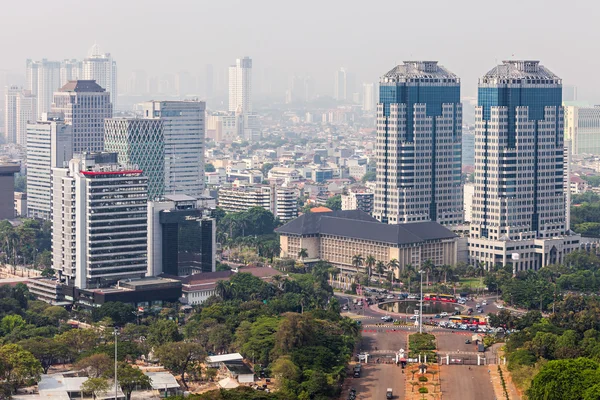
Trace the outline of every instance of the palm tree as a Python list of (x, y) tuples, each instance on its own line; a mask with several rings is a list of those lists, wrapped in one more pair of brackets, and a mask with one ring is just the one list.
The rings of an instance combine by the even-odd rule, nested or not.
[(409, 263), (405, 265), (404, 269), (406, 276), (407, 274), (408, 282), (408, 293), (412, 292), (411, 291), (411, 280), (412, 276), (415, 271), (415, 270), (414, 266), (410, 263)]
[(357, 274), (359, 273), (359, 269), (360, 267), (364, 262), (364, 258), (361, 254), (357, 254), (352, 257), (352, 264), (356, 269)]
[(368, 255), (365, 260), (365, 263), (368, 268), (367, 275), (368, 273), (369, 278), (370, 278), (372, 274), (372, 270), (375, 265), (377, 261), (372, 255)]
[[(390, 271), (395, 272), (395, 270), (399, 268), (400, 265), (397, 259), (391, 259), (388, 263), (388, 267)], [(394, 275), (396, 274), (392, 274), (392, 277), (396, 276)], [(393, 277), (392, 280), (390, 281), (393, 281)]]
[(433, 270), (434, 266), (433, 262), (429, 259), (425, 261), (422, 266), (422, 270), (426, 272), (426, 286), (429, 287), (429, 273), (434, 271)]
[(446, 286), (447, 282), (447, 275), (452, 269), (451, 265), (445, 264), (443, 265), (442, 265), (441, 269), (444, 274), (444, 283)]
[(298, 257), (302, 260), (304, 260), (304, 258), (308, 257), (308, 253), (306, 248), (301, 248), (299, 252), (298, 253)]
[(385, 263), (381, 261), (377, 261), (376, 266), (376, 270), (380, 277), (384, 274), (385, 270)]

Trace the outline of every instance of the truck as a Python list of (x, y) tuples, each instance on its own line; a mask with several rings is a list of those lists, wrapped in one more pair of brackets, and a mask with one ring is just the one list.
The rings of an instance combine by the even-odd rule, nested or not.
[(393, 397), (393, 393), (392, 388), (388, 388), (386, 392), (386, 399), (392, 399)]

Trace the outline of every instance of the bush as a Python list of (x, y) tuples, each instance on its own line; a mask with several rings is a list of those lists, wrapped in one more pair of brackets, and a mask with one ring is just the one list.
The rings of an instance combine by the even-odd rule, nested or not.
[(425, 387), (420, 387), (419, 389), (419, 393), (423, 394), (427, 394), (428, 393), (428, 389)]
[(412, 351), (417, 351), (434, 350), (436, 349), (435, 340), (435, 336), (431, 334), (423, 333), (416, 333), (409, 336), (409, 349)]
[(428, 382), (428, 378), (425, 376), (421, 376), (417, 379), (421, 382)]

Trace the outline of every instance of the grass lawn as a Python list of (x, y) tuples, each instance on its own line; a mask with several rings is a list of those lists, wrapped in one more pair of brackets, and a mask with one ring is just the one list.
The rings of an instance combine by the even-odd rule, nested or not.
[(481, 284), (481, 278), (475, 277), (473, 278), (460, 278), (460, 285), (464, 287), (470, 287), (471, 289), (482, 288), (486, 285)]

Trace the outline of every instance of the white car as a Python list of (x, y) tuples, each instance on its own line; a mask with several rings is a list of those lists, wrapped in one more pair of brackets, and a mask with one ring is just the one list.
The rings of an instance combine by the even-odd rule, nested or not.
[(485, 305), (483, 306), (487, 305), (487, 301), (485, 300), (483, 300), (482, 303), (482, 305)]
[(443, 312), (439, 314), (441, 315), (439, 316), (443, 317), (447, 317), (449, 314), (447, 312)]
[(393, 295), (390, 294), (385, 297), (388, 299), (394, 299), (395, 298), (394, 295)]
[(381, 320), (385, 320), (391, 317), (387, 316), (383, 316), (382, 318), (381, 316)]
[(505, 307), (503, 306), (499, 304), (498, 304), (495, 306), (499, 309), (503, 309)]

